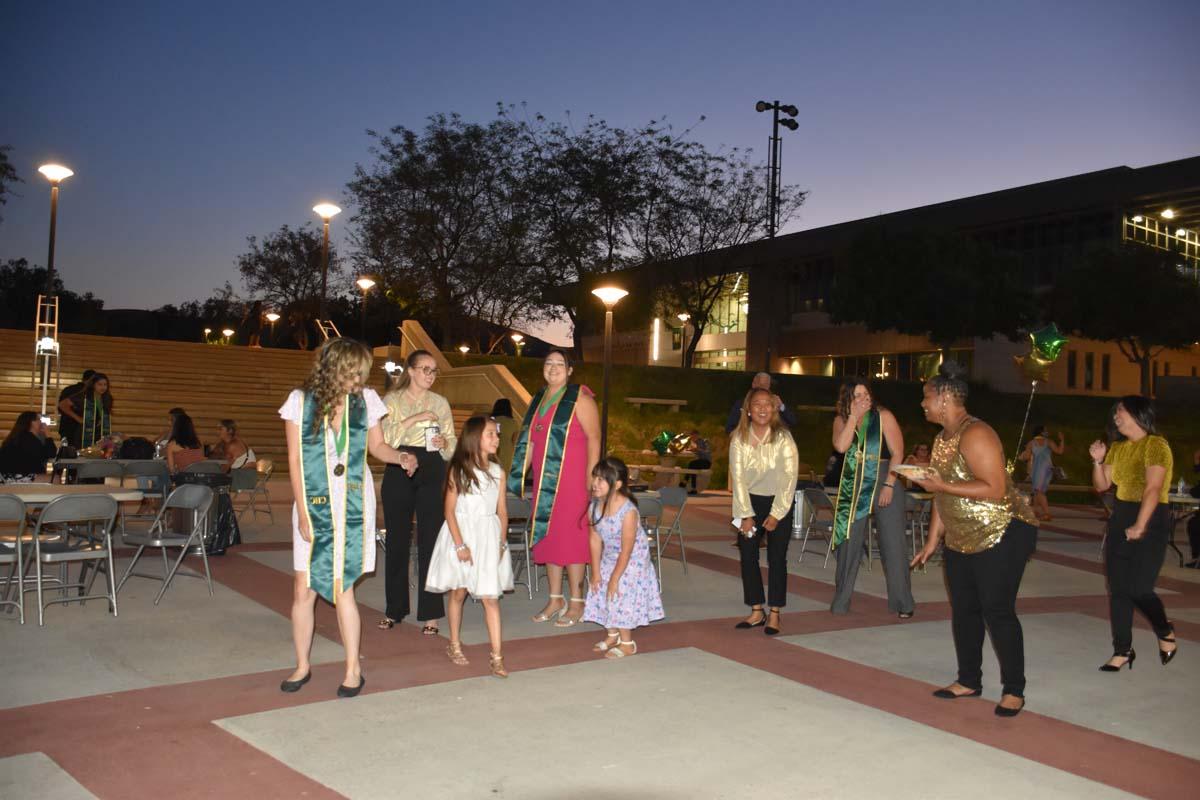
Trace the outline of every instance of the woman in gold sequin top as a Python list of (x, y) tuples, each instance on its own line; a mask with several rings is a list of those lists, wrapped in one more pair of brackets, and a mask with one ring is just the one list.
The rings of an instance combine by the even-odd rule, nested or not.
[(952, 630), (958, 664), (957, 681), (933, 693), (936, 698), (951, 699), (979, 696), (982, 692), (982, 652), (986, 627), (1000, 662), (1003, 695), (995, 710), (996, 716), (1013, 717), (1024, 707), (1025, 686), (1023, 632), (1014, 606), (1025, 566), (1036, 546), (1037, 520), (1027, 502), (1017, 492), (1006, 469), (1002, 444), (992, 427), (970, 415), (965, 407), (968, 391), (964, 370), (952, 362), (945, 362), (937, 375), (926, 382), (921, 406), (928, 420), (943, 427), (934, 441), (930, 469), (915, 481), (935, 496), (926, 547), (913, 559), (913, 566), (924, 564), (933, 554), (943, 536), (945, 571), (952, 609)]
[(1174, 456), (1166, 439), (1157, 435), (1155, 410), (1151, 400), (1140, 396), (1126, 396), (1117, 402), (1112, 411), (1114, 442), (1110, 448), (1100, 441), (1093, 442), (1088, 451), (1093, 460), (1092, 481), (1095, 489), (1102, 493), (1116, 486), (1113, 511), (1108, 521), (1104, 549), (1104, 556), (1110, 596), (1110, 620), (1114, 654), (1099, 670), (1114, 673), (1128, 664), (1131, 669), (1136, 654), (1132, 647), (1132, 623), (1134, 607), (1138, 608), (1151, 624), (1157, 636), (1161, 662), (1164, 666), (1174, 658), (1177, 648), (1174, 630), (1154, 587), (1163, 563), (1170, 535), (1171, 521), (1168, 498)]

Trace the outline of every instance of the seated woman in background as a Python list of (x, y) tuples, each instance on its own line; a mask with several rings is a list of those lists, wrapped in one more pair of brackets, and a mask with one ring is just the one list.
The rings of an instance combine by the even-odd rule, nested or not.
[(205, 458), (203, 448), (197, 435), (191, 417), (186, 414), (178, 414), (175, 419), (165, 451), (169, 472), (174, 474)]
[[(921, 466), (930, 466), (930, 448), (928, 444), (922, 443), (916, 445), (910, 454), (904, 459), (903, 463), (908, 465)], [(901, 478), (907, 488), (913, 488), (914, 484), (911, 480), (906, 478)]]
[(219, 442), (211, 449), (210, 458), (226, 461), (230, 469), (239, 469), (253, 464), (257, 460), (254, 451), (238, 436), (236, 420), (224, 419), (219, 422), (218, 432)]
[(490, 416), (497, 423), (500, 439), (500, 444), (497, 457), (505, 476), (509, 473), (517, 439), (520, 428), (515, 419), (511, 401), (506, 398), (499, 398), (493, 405)]
[(12, 429), (0, 446), (0, 483), (25, 483), (32, 482), (38, 474), (45, 474), (47, 461), (54, 458), (56, 446), (47, 434), (46, 427), (37, 413), (33, 411), (25, 411), (18, 416)]

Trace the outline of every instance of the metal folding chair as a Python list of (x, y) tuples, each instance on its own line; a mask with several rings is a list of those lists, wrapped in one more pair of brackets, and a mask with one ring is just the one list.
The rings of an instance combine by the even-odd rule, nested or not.
[[(169, 471), (165, 460), (133, 460), (124, 465), (124, 478), (135, 477), (139, 489), (143, 492), (144, 497), (153, 497), (158, 500), (160, 509), (165, 501), (170, 490), (171, 482)], [(123, 518), (143, 519), (154, 520), (157, 512), (145, 514), (123, 514)]]
[[(910, 540), (911, 559), (924, 547), (931, 513), (931, 501), (914, 499), (910, 494), (906, 494), (907, 528), (907, 534)], [(919, 568), (923, 573), (926, 568), (924, 564)]]
[(256, 462), (255, 467), (232, 470), (231, 475), (233, 481), (231, 491), (235, 497), (245, 493), (249, 494), (248, 502), (238, 513), (239, 518), (248, 511), (252, 511), (255, 520), (260, 512), (256, 501), (260, 495), (263, 499), (264, 509), (273, 524), (273, 510), (270, 504), (270, 498), (267, 485), (273, 473), (274, 467), (273, 461), (265, 459)]
[[(184, 484), (172, 491), (147, 532), (127, 534), (123, 537), (126, 545), (137, 545), (137, 549), (125, 573), (117, 586), (117, 593), (131, 575), (160, 580), (163, 584), (154, 601), (157, 606), (176, 574), (188, 577), (205, 578), (211, 597), (214, 593), (203, 537), (209, 511), (213, 498), (213, 491), (210, 487), (196, 484)], [(134, 572), (134, 568), (147, 547), (160, 548), (163, 564), (163, 574)], [(178, 571), (182, 561), (193, 547), (197, 548), (204, 564), (204, 574)], [(172, 511), (192, 512), (190, 530), (168, 530), (167, 516)], [(172, 565), (168, 563), (167, 548), (180, 547), (179, 554)]]
[(506, 500), (508, 523), (506, 534), (506, 541), (509, 551), (514, 557), (518, 554), (523, 554), (525, 579), (517, 580), (521, 573), (518, 563), (514, 565), (514, 584), (526, 585), (530, 601), (531, 600), (539, 582), (536, 566), (532, 563), (529, 537), (532, 508), (530, 499), (507, 495)]
[[(802, 562), (810, 535), (815, 532), (827, 540), (827, 544), (823, 568), (827, 566), (830, 553), (832, 552), (832, 531), (834, 506), (832, 501), (823, 489), (809, 488), (803, 490), (807, 518), (804, 523), (800, 556), (797, 563)], [(828, 520), (818, 518), (824, 512), (828, 512)]]
[[(13, 528), (11, 533), (0, 534), (0, 564), (11, 564), (5, 583), (4, 593), (0, 602), (0, 607), (12, 606), (18, 608), (20, 623), (24, 625), (23, 576), (23, 555), (22, 548), (26, 522), (26, 510), (24, 502), (16, 497), (8, 495), (0, 495), (0, 523), (11, 523)], [(15, 600), (9, 600), (9, 594), (16, 583)], [(13, 536), (11, 545), (7, 540), (9, 535)]]
[(79, 464), (76, 470), (76, 483), (81, 483), (85, 480), (101, 479), (112, 478), (121, 479), (124, 474), (124, 467), (118, 462), (102, 459), (96, 459)]
[[(35, 567), (35, 589), (21, 589), (25, 592), (33, 591), (37, 593), (39, 625), (44, 625), (44, 610), (47, 605), (104, 598), (109, 602), (113, 616), (117, 617), (117, 603), (112, 552), (112, 531), (119, 511), (118, 504), (112, 497), (102, 494), (79, 494), (58, 497), (47, 504), (40, 514), (34, 531), (32, 560)], [(57, 564), (68, 565), (75, 562), (81, 563), (80, 582), (72, 583), (65, 580), (57, 587), (63, 590), (73, 587), (82, 590), (82, 594), (70, 598), (64, 590), (62, 597), (44, 601), (42, 564)], [(61, 526), (65, 529), (72, 525), (87, 525), (88, 531), (86, 538), (78, 539), (46, 532), (46, 526)], [(108, 593), (101, 595), (89, 594), (100, 564), (105, 566)], [(84, 567), (89, 561), (98, 563), (90, 581), (83, 583)]]
[(224, 472), (224, 467), (223, 462), (212, 460), (202, 460), (189, 465), (180, 471), (187, 473), (219, 474)]
[(643, 528), (652, 545), (651, 556), (655, 563), (660, 594), (663, 586), (661, 563), (662, 546), (660, 532), (660, 527), (663, 515), (663, 501), (658, 498), (642, 495), (637, 497), (639, 512)]
[(681, 561), (684, 574), (687, 575), (686, 549), (681, 525), (685, 506), (689, 497), (684, 487), (663, 487), (659, 492), (659, 498), (664, 509), (668, 507), (675, 508), (676, 512), (672, 522), (666, 528), (665, 536), (660, 535), (655, 539), (661, 541), (661, 548), (658, 554), (658, 559), (661, 564), (662, 551), (668, 547), (672, 538), (677, 537), (681, 555)]

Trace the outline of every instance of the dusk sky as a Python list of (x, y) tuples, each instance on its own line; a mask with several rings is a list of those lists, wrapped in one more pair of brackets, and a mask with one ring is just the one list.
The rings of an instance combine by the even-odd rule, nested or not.
[[(756, 99), (781, 100), (800, 107), (798, 132), (784, 131), (784, 180), (812, 191), (791, 231), (1119, 165), (1141, 166), (1200, 154), (1200, 2), (753, 2), (306, 2), (16, 2), (4, 3), (0, 140), (23, 180), (0, 211), (0, 257), (45, 262), (50, 192), (36, 165), (57, 160), (76, 170), (60, 194), (57, 263), (68, 289), (95, 292), (110, 307), (150, 307), (206, 297), (227, 280), (239, 285), (235, 262), (248, 237), (316, 220), (310, 206), (325, 198), (344, 205), (344, 189), (356, 163), (368, 160), (366, 128), (421, 127), (429, 114), (454, 111), (475, 122), (493, 119), (497, 101), (521, 104), (552, 119), (599, 117), (616, 126), (636, 126), (663, 115), (679, 129), (695, 125), (694, 136), (708, 145), (751, 147), (764, 159), (770, 116), (753, 111)], [(344, 234), (348, 212), (335, 220), (335, 236)]]

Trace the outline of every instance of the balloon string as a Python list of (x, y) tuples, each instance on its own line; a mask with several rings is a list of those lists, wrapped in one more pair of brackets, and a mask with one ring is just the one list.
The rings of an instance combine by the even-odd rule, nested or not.
[(1031, 382), (1031, 389), (1027, 406), (1018, 439), (1016, 451), (1014, 453), (1014, 457), (1020, 453), (1025, 431), (1038, 381), (1035, 380)]

